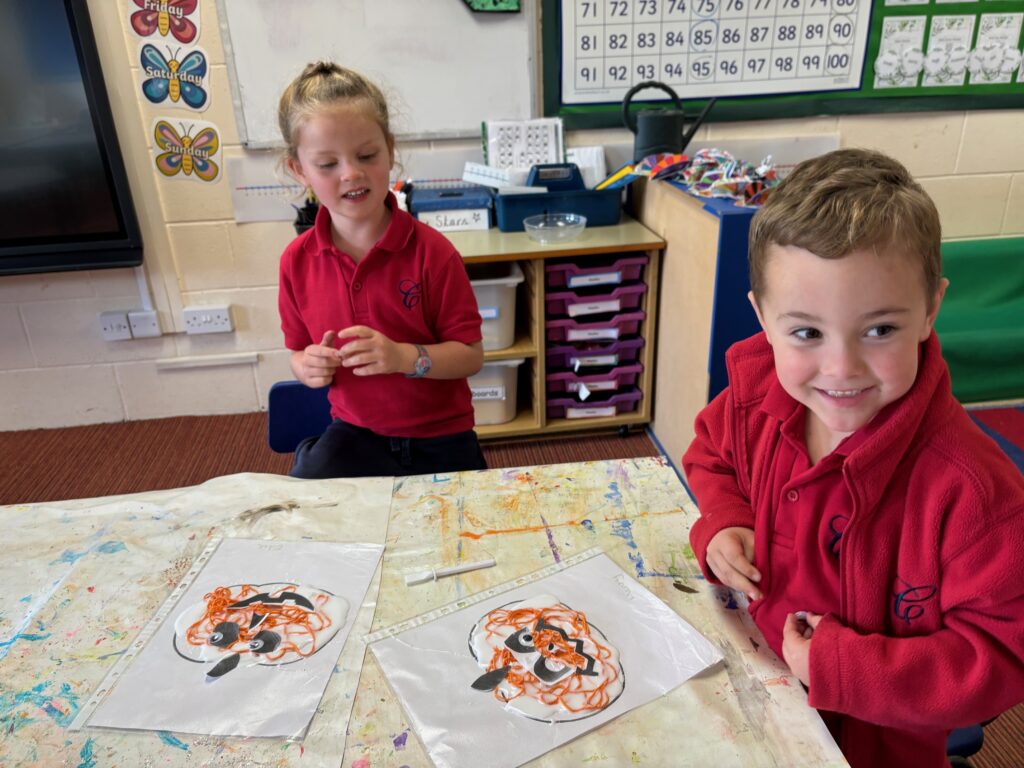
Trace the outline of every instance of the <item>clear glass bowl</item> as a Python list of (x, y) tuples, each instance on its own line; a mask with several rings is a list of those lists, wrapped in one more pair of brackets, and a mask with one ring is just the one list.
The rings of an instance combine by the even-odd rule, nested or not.
[(572, 213), (549, 213), (526, 217), (523, 221), (525, 231), (532, 240), (542, 244), (551, 244), (567, 242), (577, 238), (583, 231), (586, 225), (586, 217)]

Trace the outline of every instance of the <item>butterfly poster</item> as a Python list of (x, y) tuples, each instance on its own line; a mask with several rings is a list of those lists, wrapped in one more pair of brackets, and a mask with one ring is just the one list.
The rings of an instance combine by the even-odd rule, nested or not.
[(259, 737), (295, 737), (303, 735), (324, 693), (365, 599), (384, 547), (378, 544), (234, 539), (225, 539), (176, 601), (157, 612), (162, 621), (87, 722), (87, 726)]
[(208, 56), (202, 48), (191, 48), (183, 52), (181, 46), (157, 45), (146, 42), (139, 47), (139, 58), (143, 96), (148, 102), (169, 107), (181, 107), (203, 112), (209, 105), (209, 75)]
[(133, 0), (129, 5), (129, 22), (132, 29), (139, 37), (163, 39), (167, 42), (187, 45), (196, 41), (200, 31), (200, 21), (199, 0)]
[(160, 117), (154, 121), (151, 132), (156, 169), (162, 176), (172, 179), (184, 179), (210, 183), (218, 181), (222, 177), (221, 141), (217, 128), (211, 123), (167, 117)]

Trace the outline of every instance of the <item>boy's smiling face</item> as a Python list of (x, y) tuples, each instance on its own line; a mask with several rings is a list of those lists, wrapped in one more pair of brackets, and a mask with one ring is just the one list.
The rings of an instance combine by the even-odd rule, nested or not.
[(838, 259), (824, 259), (800, 247), (771, 245), (768, 250), (763, 293), (759, 300), (749, 296), (773, 349), (777, 376), (788, 394), (808, 408), (807, 441), (815, 434), (831, 450), (845, 437), (867, 424), (881, 409), (909, 392), (918, 371), (918, 345), (928, 338), (946, 286), (945, 279), (931, 302), (926, 295), (920, 261), (895, 252), (860, 250)]

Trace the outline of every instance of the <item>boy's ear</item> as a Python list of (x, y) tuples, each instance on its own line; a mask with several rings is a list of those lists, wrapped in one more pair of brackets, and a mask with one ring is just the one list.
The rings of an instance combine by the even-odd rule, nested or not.
[(926, 340), (930, 334), (939, 311), (946, 291), (949, 285), (949, 280), (943, 277), (940, 281), (939, 286), (930, 304), (920, 341)]
[[(747, 295), (748, 300), (753, 308), (761, 327), (768, 335), (768, 330), (764, 320), (763, 316), (756, 299), (752, 291), (749, 291)], [(769, 335), (769, 343), (771, 343), (771, 339)]]

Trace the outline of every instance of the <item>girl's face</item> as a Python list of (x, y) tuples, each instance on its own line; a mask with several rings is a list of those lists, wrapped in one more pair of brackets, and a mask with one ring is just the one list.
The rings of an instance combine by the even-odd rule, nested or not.
[(300, 181), (312, 189), (319, 201), (330, 211), (335, 228), (343, 232), (351, 226), (373, 222), (385, 216), (384, 202), (389, 188), (389, 177), (394, 158), (393, 147), (379, 124), (364, 108), (339, 108), (314, 115), (298, 128), (296, 159), (289, 161), (289, 168)]

